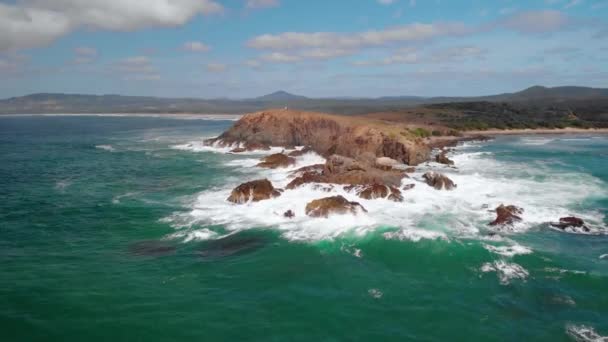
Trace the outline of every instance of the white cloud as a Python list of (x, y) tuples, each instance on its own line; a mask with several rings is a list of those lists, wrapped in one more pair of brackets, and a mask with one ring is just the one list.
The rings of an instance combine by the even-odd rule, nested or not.
[(246, 61), (245, 60), (244, 64), (249, 67), (252, 68), (257, 69), (261, 67), (262, 65), (263, 64), (259, 61), (255, 59), (250, 59)]
[(582, 0), (571, 0), (563, 7), (567, 9), (581, 4), (584, 1)]
[(273, 53), (266, 54), (261, 56), (261, 59), (267, 62), (284, 63), (290, 63), (297, 62), (302, 60), (302, 57), (295, 55), (288, 54), (280, 52), (271, 52)]
[(252, 9), (265, 8), (276, 7), (280, 5), (280, 4), (279, 0), (247, 0), (246, 3), (246, 7)]
[(378, 3), (384, 5), (390, 5), (396, 2), (396, 0), (377, 0)]
[(225, 72), (227, 69), (227, 65), (218, 63), (208, 63), (206, 67), (207, 71), (210, 72), (216, 73)]
[(149, 57), (145, 56), (133, 56), (120, 60), (112, 65), (112, 71), (121, 74), (125, 80), (158, 80), (161, 78), (157, 69), (153, 66)]
[(74, 51), (75, 56), (73, 62), (75, 64), (88, 64), (94, 62), (97, 58), (99, 54), (97, 50), (97, 49), (90, 47), (78, 47), (74, 49)]
[(201, 42), (197, 41), (190, 41), (192, 42), (187, 42), (183, 44), (182, 48), (187, 51), (194, 52), (206, 52), (210, 50), (209, 46)]
[(453, 62), (461, 62), (473, 58), (483, 58), (488, 50), (473, 46), (456, 46), (446, 48), (438, 49), (428, 53), (423, 54), (412, 48), (407, 48), (399, 50), (397, 53), (379, 60), (372, 60), (356, 61), (351, 64), (357, 66), (382, 66), (400, 64), (437, 64)]
[(571, 24), (571, 19), (561, 12), (554, 10), (544, 10), (540, 11), (528, 11), (516, 13), (502, 21), (502, 26), (520, 33), (544, 33), (557, 31)]
[(349, 34), (330, 32), (302, 33), (296, 32), (287, 32), (277, 35), (267, 34), (256, 37), (247, 42), (247, 46), (257, 49), (278, 50), (322, 48), (323, 49), (335, 49), (350, 50), (370, 47), (387, 45), (393, 43), (423, 41), (443, 36), (452, 36), (465, 34), (471, 30), (461, 23), (448, 23), (426, 24), (415, 23), (409, 25), (393, 27), (382, 30), (375, 30)]
[(223, 12), (223, 8), (220, 4), (212, 0), (149, 0), (145, 1), (129, 0), (22, 0), (14, 4), (8, 4), (0, 3), (0, 51), (24, 49), (46, 45), (58, 38), (80, 28), (87, 28), (118, 31), (131, 31), (151, 27), (170, 27), (182, 25), (200, 14), (206, 15)]

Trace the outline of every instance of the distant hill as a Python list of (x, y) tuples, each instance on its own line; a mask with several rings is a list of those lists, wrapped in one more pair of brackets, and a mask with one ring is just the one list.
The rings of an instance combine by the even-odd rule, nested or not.
[(261, 101), (269, 102), (273, 102), (301, 100), (305, 100), (309, 99), (309, 98), (302, 96), (296, 95), (283, 91), (278, 91), (273, 93), (255, 98), (254, 100)]
[(224, 113), (245, 113), (275, 107), (287, 106), (296, 109), (342, 114), (359, 114), (388, 111), (425, 105), (443, 103), (481, 102), (496, 102), (519, 103), (526, 106), (540, 106), (544, 107), (557, 106), (565, 110), (583, 109), (602, 114), (608, 101), (608, 89), (567, 86), (551, 88), (536, 86), (518, 92), (476, 97), (437, 97), (397, 96), (374, 98), (310, 98), (281, 91), (251, 99), (240, 99), (163, 98), (157, 97), (108, 95), (59, 94), (47, 93), (36, 94), (0, 100), (0, 114), (71, 113)]

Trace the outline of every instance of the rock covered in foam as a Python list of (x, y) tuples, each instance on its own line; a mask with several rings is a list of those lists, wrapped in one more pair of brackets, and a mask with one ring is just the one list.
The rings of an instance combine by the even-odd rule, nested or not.
[(306, 206), (305, 211), (308, 216), (315, 217), (327, 217), (332, 214), (355, 214), (359, 211), (368, 212), (365, 208), (358, 203), (349, 201), (342, 196), (331, 196), (333, 197), (328, 197), (311, 201)]
[(257, 166), (267, 168), (283, 168), (288, 167), (295, 164), (295, 159), (286, 155), (282, 153), (277, 153), (264, 157), (262, 160)]
[(227, 199), (227, 201), (238, 204), (246, 203), (250, 201), (255, 202), (280, 196), (280, 192), (274, 188), (271, 182), (265, 179), (244, 183), (235, 188)]
[(288, 152), (288, 156), (293, 157), (298, 157), (310, 152), (313, 152), (312, 147), (311, 149), (308, 145), (300, 150), (296, 150), (289, 153)]
[(375, 199), (386, 199), (397, 202), (403, 202), (403, 197), (400, 190), (398, 188), (375, 183), (370, 185), (360, 186), (348, 186), (344, 188), (346, 191), (350, 191), (355, 190), (358, 196), (364, 199), (372, 200)]
[(336, 155), (331, 155), (321, 169), (318, 165), (299, 169), (292, 174), (297, 176), (287, 185), (286, 189), (294, 189), (305, 184), (314, 183), (346, 184), (351, 185), (358, 185), (381, 184), (394, 187), (398, 187), (401, 183), (402, 179), (407, 176), (403, 171), (397, 170), (393, 170), (387, 171), (376, 168), (362, 161), (358, 161), (347, 157)]
[(511, 205), (506, 206), (502, 204), (495, 209), (497, 216), (495, 220), (490, 223), (491, 226), (502, 225), (512, 225), (517, 222), (521, 221), (522, 219), (520, 215), (523, 214), (524, 209)]
[(551, 223), (551, 226), (558, 228), (562, 230), (577, 230), (585, 232), (589, 232), (590, 230), (585, 224), (584, 220), (573, 216), (568, 217), (564, 217), (560, 218), (558, 222)]
[(438, 190), (442, 190), (443, 189), (447, 190), (451, 190), (457, 186), (453, 181), (446, 176), (437, 172), (431, 171), (424, 174), (423, 177), (428, 185), (433, 187)]
[(452, 166), (453, 164), (454, 166), (454, 161), (453, 161), (447, 157), (447, 152), (448, 151), (444, 150), (440, 152), (442, 153), (437, 154), (435, 158), (436, 162), (443, 164)]
[[(247, 142), (242, 145), (244, 146), (236, 147), (229, 152), (234, 153), (238, 153), (255, 151), (259, 150), (263, 151), (267, 151), (271, 149), (270, 148), (269, 146), (265, 144), (254, 142)], [(211, 138), (208, 142), (207, 140), (206, 143), (210, 142), (214, 142), (215, 141)]]

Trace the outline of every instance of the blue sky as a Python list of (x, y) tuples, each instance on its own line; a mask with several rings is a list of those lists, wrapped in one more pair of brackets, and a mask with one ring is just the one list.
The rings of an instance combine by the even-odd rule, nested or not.
[(477, 95), (516, 91), (534, 85), (574, 85), (608, 87), (608, 0), (457, 1), (453, 0), (59, 0), (0, 0), (0, 98), (43, 92), (140, 95), (176, 97), (241, 98), (263, 95), (280, 89), (313, 97), (413, 95), (428, 96), (448, 95), (452, 96)]

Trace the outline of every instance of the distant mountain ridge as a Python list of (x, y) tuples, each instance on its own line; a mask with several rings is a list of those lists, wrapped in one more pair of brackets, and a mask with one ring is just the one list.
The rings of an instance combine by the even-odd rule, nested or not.
[(382, 111), (427, 104), (482, 101), (495, 102), (522, 102), (532, 104), (557, 104), (574, 101), (608, 101), (608, 89), (570, 86), (552, 87), (534, 86), (518, 92), (476, 97), (429, 97), (407, 96), (390, 96), (375, 98), (311, 98), (294, 94), (281, 90), (273, 93), (250, 99), (213, 99), (191, 98), (168, 98), (144, 96), (101, 95), (40, 93), (0, 100), (0, 114), (72, 113), (231, 113), (244, 113), (274, 107), (288, 106), (304, 110), (311, 110), (342, 114), (358, 114), (376, 111)]

